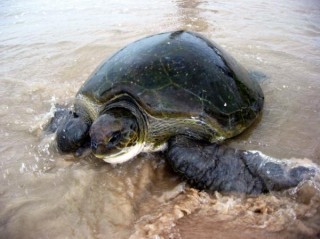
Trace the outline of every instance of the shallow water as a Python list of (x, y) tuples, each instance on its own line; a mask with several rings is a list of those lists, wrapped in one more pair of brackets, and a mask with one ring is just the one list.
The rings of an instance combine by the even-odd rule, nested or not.
[(160, 155), (142, 155), (123, 165), (111, 166), (92, 158), (77, 160), (69, 156), (60, 156), (50, 144), (50, 139), (41, 139), (41, 129), (55, 103), (70, 104), (76, 91), (100, 62), (121, 47), (134, 40), (153, 33), (179, 29), (198, 31), (222, 46), (249, 70), (261, 72), (267, 76), (261, 83), (267, 100), (261, 121), (242, 135), (227, 143), (239, 148), (259, 150), (268, 155), (279, 158), (307, 158), (320, 165), (320, 1), (314, 0), (252, 1), (172, 1), (168, 0), (148, 1), (80, 1), (2, 0), (0, 4), (0, 95), (2, 101), (0, 107), (0, 133), (3, 139), (0, 144), (0, 238), (62, 238), (210, 238), (214, 235), (221, 238), (320, 238), (320, 198), (317, 186), (310, 183), (284, 193), (275, 193), (254, 197), (234, 195), (209, 194), (190, 189), (169, 171)]

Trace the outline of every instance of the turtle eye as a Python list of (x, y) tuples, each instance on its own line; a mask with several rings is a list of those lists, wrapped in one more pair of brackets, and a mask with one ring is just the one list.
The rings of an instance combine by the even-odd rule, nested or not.
[(113, 133), (109, 141), (109, 144), (114, 145), (118, 144), (119, 140), (120, 142), (121, 136), (121, 132), (119, 131), (117, 131)]

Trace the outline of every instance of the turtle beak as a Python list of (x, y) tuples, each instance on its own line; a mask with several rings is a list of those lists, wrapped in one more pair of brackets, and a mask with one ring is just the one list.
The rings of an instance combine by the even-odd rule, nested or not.
[(91, 149), (94, 155), (104, 157), (107, 155), (108, 155), (122, 151), (117, 148), (118, 147), (111, 146), (102, 142), (97, 142), (93, 140), (91, 142)]
[(104, 144), (98, 143), (94, 141), (92, 141), (91, 144), (91, 149), (94, 154), (99, 154), (97, 155), (104, 154), (105, 154), (107, 150)]

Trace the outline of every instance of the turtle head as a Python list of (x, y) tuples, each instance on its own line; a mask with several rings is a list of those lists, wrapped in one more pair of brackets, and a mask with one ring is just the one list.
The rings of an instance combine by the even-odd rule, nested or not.
[(106, 113), (98, 117), (93, 123), (90, 129), (91, 147), (93, 153), (96, 157), (101, 158), (105, 161), (109, 163), (121, 163), (126, 161), (132, 158), (141, 152), (142, 148), (143, 148), (142, 141), (139, 137), (141, 135), (139, 131), (139, 125), (137, 119), (131, 114), (126, 114), (120, 115), (110, 114)]

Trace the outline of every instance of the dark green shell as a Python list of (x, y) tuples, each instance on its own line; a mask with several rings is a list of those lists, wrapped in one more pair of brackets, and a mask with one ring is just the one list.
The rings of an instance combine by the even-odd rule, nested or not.
[(88, 80), (81, 88), (77, 94), (86, 96), (95, 103), (106, 103), (116, 95), (122, 93), (127, 93), (136, 99), (149, 114), (159, 117), (187, 117), (194, 116), (205, 119), (210, 118), (215, 120), (224, 128), (230, 130), (241, 125), (241, 128), (246, 127), (253, 121), (261, 110), (263, 105), (263, 93), (257, 82), (251, 80), (246, 70), (239, 65), (231, 56), (226, 53), (216, 44), (195, 33), (183, 31), (177, 31), (150, 36), (137, 41), (125, 47), (116, 53), (98, 67)]

